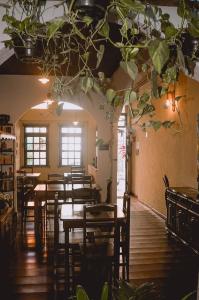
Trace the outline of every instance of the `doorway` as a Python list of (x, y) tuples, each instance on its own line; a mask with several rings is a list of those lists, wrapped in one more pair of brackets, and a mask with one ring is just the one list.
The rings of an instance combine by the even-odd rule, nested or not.
[(124, 113), (122, 113), (119, 118), (118, 125), (118, 137), (117, 158), (117, 198), (122, 198), (126, 189), (127, 183), (127, 162), (126, 158), (127, 140), (126, 119), (126, 114)]

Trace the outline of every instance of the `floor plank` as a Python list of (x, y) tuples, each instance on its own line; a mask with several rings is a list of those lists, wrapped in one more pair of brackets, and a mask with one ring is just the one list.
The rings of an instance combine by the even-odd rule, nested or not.
[[(188, 250), (172, 239), (168, 239), (165, 227), (165, 222), (142, 204), (132, 198), (131, 203), (130, 260), (130, 281), (135, 284), (140, 284), (147, 281), (154, 282), (157, 286), (161, 299), (170, 300), (180, 300), (183, 295), (197, 288), (198, 258)], [(49, 238), (43, 248), (37, 250), (33, 224), (29, 224), (26, 229), (25, 235), (18, 234), (16, 249), (5, 256), (0, 268), (0, 296), (3, 295), (2, 300), (48, 300), (54, 299), (54, 282), (52, 262), (52, 253), (47, 246), (52, 244)], [(59, 300), (63, 300), (60, 294)]]

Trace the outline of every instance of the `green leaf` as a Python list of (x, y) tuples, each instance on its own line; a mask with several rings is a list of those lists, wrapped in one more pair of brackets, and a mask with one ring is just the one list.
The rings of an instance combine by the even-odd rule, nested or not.
[(137, 99), (137, 95), (135, 91), (131, 90), (127, 90), (125, 93), (124, 99), (124, 103), (125, 103), (129, 104)]
[(94, 80), (93, 86), (93, 90), (97, 93), (98, 93), (98, 94), (102, 92), (100, 87), (98, 83)]
[(144, 12), (145, 10), (145, 5), (140, 2), (141, 1), (131, 0), (120, 0), (121, 3), (125, 5), (129, 8), (133, 10), (133, 11), (140, 12)]
[(80, 83), (81, 84), (81, 88), (84, 92), (86, 95), (93, 87), (94, 83), (93, 78), (85, 76), (86, 77), (82, 77)]
[(52, 37), (53, 39), (53, 37), (58, 30), (62, 27), (65, 21), (64, 22), (63, 18), (59, 18), (55, 19), (48, 24), (47, 34), (48, 36), (48, 42)]
[(106, 91), (106, 95), (108, 103), (112, 103), (113, 99), (116, 97), (116, 93), (113, 89), (109, 89)]
[(118, 107), (121, 103), (121, 98), (117, 95), (116, 95), (113, 100), (112, 103), (112, 104), (114, 107)]
[[(193, 296), (194, 294), (196, 294), (196, 291), (193, 291), (184, 296), (181, 300), (189, 300), (190, 299), (191, 300), (193, 298), (192, 296)], [(192, 298), (191, 297), (192, 297)]]
[(148, 68), (147, 64), (142, 64), (142, 71), (145, 72), (146, 72)]
[(156, 70), (153, 69), (151, 73), (151, 77), (152, 89), (152, 96), (156, 98), (159, 98), (159, 94), (157, 80), (157, 75), (158, 75), (156, 71)]
[(176, 122), (174, 121), (167, 121), (169, 120), (162, 122), (162, 127), (167, 128), (171, 128), (174, 123)]
[(165, 95), (168, 91), (168, 88), (166, 87), (161, 87), (161, 89), (160, 96), (161, 96)]
[(96, 68), (98, 68), (103, 58), (105, 49), (104, 45), (101, 44), (99, 50), (97, 52), (97, 61)]
[(179, 47), (177, 47), (177, 59), (180, 66), (181, 67), (184, 69), (185, 69), (185, 61), (183, 53), (181, 48)]
[(140, 101), (145, 103), (148, 102), (149, 98), (150, 100), (150, 95), (146, 92), (145, 92), (141, 95), (140, 100)]
[(89, 300), (89, 298), (87, 294), (83, 288), (82, 286), (78, 285), (76, 288), (76, 296), (77, 300)]
[(161, 124), (162, 125), (160, 121), (154, 121), (152, 124), (153, 129), (156, 131), (161, 128)]
[(178, 71), (177, 67), (175, 65), (167, 69), (166, 70), (164, 74), (163, 73), (163, 78), (164, 82), (168, 83), (175, 82), (177, 81)]
[(165, 35), (166, 39), (169, 39), (177, 34), (178, 30), (174, 27), (174, 25), (170, 23), (169, 26), (166, 27), (164, 33), (165, 31)]
[(100, 35), (106, 38), (110, 37), (109, 36), (109, 32), (110, 30), (108, 22), (104, 22), (104, 23), (100, 29), (99, 32)]
[(168, 45), (165, 40), (159, 40), (157, 39), (150, 42), (148, 48), (150, 57), (151, 57), (153, 64), (158, 74), (161, 74), (162, 69), (168, 60), (169, 58), (169, 53), (170, 53)]
[(85, 15), (83, 18), (83, 22), (88, 26), (93, 22), (93, 19), (89, 16)]
[(126, 61), (128, 62), (122, 61), (121, 60), (120, 65), (123, 69), (130, 77), (133, 80), (135, 80), (137, 76), (138, 72), (138, 70), (137, 66), (133, 60), (129, 61)]
[(78, 37), (79, 36), (82, 40), (86, 40), (86, 38), (83, 34), (77, 27), (75, 24), (76, 23), (71, 24), (73, 25), (74, 30)]
[(199, 18), (192, 18), (191, 22), (188, 24), (188, 29), (191, 35), (197, 38), (199, 38)]

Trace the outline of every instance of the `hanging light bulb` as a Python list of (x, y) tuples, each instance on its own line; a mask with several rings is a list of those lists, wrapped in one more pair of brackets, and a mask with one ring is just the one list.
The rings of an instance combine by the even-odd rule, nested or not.
[(75, 121), (73, 122), (74, 126), (76, 126), (80, 123), (77, 121)]
[(46, 84), (50, 81), (49, 80), (47, 77), (42, 77), (38, 79), (38, 81), (45, 85)]

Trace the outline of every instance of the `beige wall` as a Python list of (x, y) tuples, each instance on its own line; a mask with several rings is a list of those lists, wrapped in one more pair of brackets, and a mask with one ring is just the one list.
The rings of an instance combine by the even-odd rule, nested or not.
[(70, 168), (64, 167), (59, 167), (59, 127), (62, 125), (72, 124), (73, 120), (78, 120), (81, 125), (83, 129), (83, 165), (87, 168), (88, 163), (92, 163), (94, 156), (95, 158), (96, 146), (95, 148), (96, 123), (92, 116), (87, 112), (83, 110), (77, 111), (72, 110), (68, 111), (63, 111), (59, 117), (56, 113), (55, 108), (52, 103), (48, 110), (30, 110), (23, 115), (21, 119), (17, 122), (20, 128), (20, 135), (19, 139), (22, 147), (20, 147), (21, 150), (20, 155), (21, 159), (20, 166), (22, 167), (24, 164), (24, 154), (23, 150), (24, 146), (23, 125), (28, 124), (44, 124), (48, 126), (49, 152), (49, 166), (40, 168), (34, 166), (34, 170), (42, 173), (41, 179), (46, 179), (48, 173), (61, 173), (65, 172), (70, 171)]
[[(15, 123), (33, 106), (42, 102), (45, 98), (49, 87), (43, 86), (38, 82), (38, 76), (22, 76), (0, 75), (0, 113), (9, 114), (11, 117), (11, 122)], [(67, 101), (79, 105), (92, 116), (96, 123), (98, 130), (98, 137), (102, 139), (106, 142), (111, 142), (112, 134), (112, 126), (111, 122), (107, 117), (107, 112), (111, 111), (110, 105), (108, 105), (104, 96), (93, 93), (86, 95), (80, 91), (77, 91), (77, 93), (69, 99), (67, 96), (63, 97), (62, 101)], [(106, 151), (99, 151), (98, 156), (98, 183), (102, 189), (102, 199), (105, 199), (106, 195), (106, 191), (107, 179), (112, 176), (112, 165), (111, 146), (110, 149)]]
[[(136, 127), (136, 137), (132, 141), (132, 188), (132, 192), (137, 195), (139, 199), (143, 201), (161, 213), (165, 214), (164, 188), (162, 178), (165, 173), (169, 178), (171, 186), (186, 186), (197, 187), (197, 115), (199, 112), (199, 83), (181, 74), (179, 85), (176, 90), (176, 95), (186, 95), (179, 104), (179, 108), (181, 115), (183, 126), (171, 129), (160, 129), (157, 133), (152, 129), (148, 130), (148, 137), (146, 138), (145, 134), (140, 128)], [(176, 120), (176, 123), (179, 124), (179, 119), (176, 112), (172, 112), (171, 108), (167, 109), (162, 108), (166, 98), (165, 96), (161, 101), (156, 101), (157, 119), (165, 120), (167, 119)], [(135, 149), (139, 147), (139, 155)], [(147, 89), (147, 85), (143, 89)]]

